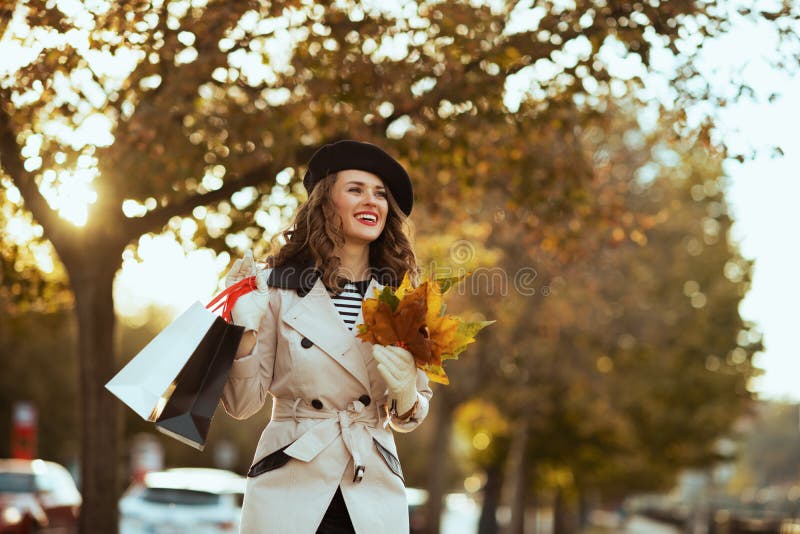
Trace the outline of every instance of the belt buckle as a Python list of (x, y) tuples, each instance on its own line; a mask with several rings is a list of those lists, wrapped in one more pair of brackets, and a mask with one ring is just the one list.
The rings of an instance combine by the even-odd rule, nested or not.
[(352, 481), (357, 483), (362, 481), (364, 475), (365, 467), (364, 465), (358, 465), (355, 469), (355, 474), (353, 479), (354, 480)]

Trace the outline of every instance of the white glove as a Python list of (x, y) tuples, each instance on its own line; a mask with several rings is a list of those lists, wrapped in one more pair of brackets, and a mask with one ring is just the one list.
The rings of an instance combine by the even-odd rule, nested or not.
[(413, 357), (409, 351), (400, 347), (394, 346), (373, 345), (372, 353), (378, 363), (377, 367), (387, 384), (391, 400), (396, 400), (396, 407), (398, 415), (403, 415), (411, 409), (417, 400), (416, 379), (416, 366)]
[(242, 259), (237, 259), (226, 276), (225, 285), (229, 287), (247, 277), (256, 276), (257, 289), (241, 296), (237, 299), (231, 312), (234, 324), (244, 326), (248, 329), (258, 330), (261, 319), (265, 313), (268, 300), (267, 296), (268, 288), (266, 281), (268, 271), (265, 269), (258, 271), (251, 251), (247, 250)]
[(257, 270), (253, 255), (251, 250), (247, 250), (245, 253), (243, 258), (235, 260), (230, 270), (225, 277), (225, 286), (229, 287), (245, 278), (256, 275)]

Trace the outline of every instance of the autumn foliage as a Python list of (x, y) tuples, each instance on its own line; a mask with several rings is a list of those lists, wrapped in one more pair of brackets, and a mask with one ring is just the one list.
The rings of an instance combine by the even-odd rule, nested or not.
[(395, 345), (405, 347), (414, 357), (418, 368), (424, 370), (432, 381), (443, 384), (449, 384), (449, 379), (443, 367), (443, 360), (457, 359), (459, 354), (465, 350), (468, 344), (473, 343), (478, 332), (495, 321), (467, 322), (456, 316), (445, 314), (444, 294), (459, 279), (450, 278), (429, 280), (414, 288), (407, 274), (396, 291), (387, 286), (380, 292), (376, 291), (375, 298), (366, 298), (362, 304), (364, 323), (359, 326), (358, 337), (364, 341), (384, 345)]

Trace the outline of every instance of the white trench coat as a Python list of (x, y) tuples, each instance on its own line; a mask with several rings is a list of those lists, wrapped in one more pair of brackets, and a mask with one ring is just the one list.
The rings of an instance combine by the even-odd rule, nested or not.
[[(348, 331), (318, 275), (304, 280), (276, 268), (270, 274), (267, 311), (260, 324), (256, 346), (253, 353), (235, 361), (222, 395), (223, 406), (229, 415), (244, 420), (259, 411), (269, 394), (273, 397), (272, 417), (260, 437), (249, 474), (243, 508), (241, 532), (245, 534), (314, 534), (336, 490), (340, 487), (356, 533), (408, 533), (408, 508), (402, 475), (392, 431), (409, 432), (425, 418), (432, 393), (425, 372), (417, 371), (418, 403), (410, 419), (404, 422), (392, 416), (387, 423), (387, 388), (371, 352), (372, 345), (356, 338), (356, 331)], [(373, 278), (366, 293), (369, 298), (383, 286)], [(363, 322), (360, 314), (355, 324)]]

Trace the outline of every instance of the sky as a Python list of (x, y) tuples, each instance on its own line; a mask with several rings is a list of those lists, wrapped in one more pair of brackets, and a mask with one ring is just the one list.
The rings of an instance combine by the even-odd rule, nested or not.
[[(795, 274), (800, 266), (800, 251), (796, 235), (800, 224), (790, 216), (800, 196), (800, 137), (795, 130), (800, 121), (800, 73), (781, 72), (769, 66), (764, 58), (778, 47), (775, 36), (767, 25), (757, 26), (739, 20), (728, 35), (704, 43), (701, 63), (706, 79), (722, 91), (736, 75), (745, 79), (755, 90), (756, 101), (742, 101), (723, 109), (694, 109), (697, 115), (712, 112), (717, 118), (717, 133), (735, 153), (755, 151), (757, 156), (742, 163), (730, 162), (725, 168), (729, 178), (727, 193), (730, 210), (735, 220), (732, 237), (745, 257), (755, 260), (753, 286), (739, 307), (744, 319), (755, 322), (763, 334), (766, 350), (757, 356), (756, 362), (766, 373), (754, 381), (753, 388), (762, 398), (800, 401), (800, 350), (796, 341), (800, 290)], [(218, 277), (231, 259), (226, 252), (217, 256), (207, 250), (185, 250), (171, 238), (163, 236), (144, 236), (139, 243), (140, 262), (129, 253), (123, 256), (123, 268), (115, 284), (116, 309), (130, 324), (143, 319), (140, 313), (150, 305), (170, 308), (177, 314), (195, 301), (206, 299), (218, 290)], [(507, 85), (507, 106), (511, 109), (526, 90), (536, 91), (531, 76), (555, 75), (560, 67), (544, 59), (527, 72), (522, 72)], [(79, 188), (67, 196), (87, 198), (80, 204), (60, 207), (63, 216), (76, 221), (85, 216), (86, 204), (91, 196), (91, 172), (84, 170), (85, 176), (63, 181)], [(639, 62), (611, 58), (620, 51), (609, 47), (607, 53), (614, 75), (627, 77), (643, 68)], [(670, 99), (669, 89), (658, 76), (651, 76), (647, 83), (654, 99)], [(654, 68), (666, 72), (673, 66), (667, 56), (654, 53)], [(517, 20), (530, 22), (536, 19), (535, 8), (521, 14)], [(584, 43), (577, 39), (573, 53), (582, 54)], [(5, 57), (24, 61), (24, 54), (18, 51)], [(773, 158), (773, 147), (780, 147), (785, 155)], [(103, 124), (96, 124), (92, 136), (105, 129)], [(779, 96), (771, 101), (766, 97), (776, 91)], [(163, 265), (170, 265), (170, 272), (164, 272)]]
[(765, 375), (756, 379), (755, 390), (766, 398), (800, 401), (800, 343), (797, 336), (800, 323), (800, 284), (798, 278), (800, 263), (799, 221), (796, 216), (797, 203), (800, 198), (800, 137), (795, 130), (800, 121), (800, 75), (781, 84), (785, 96), (770, 104), (737, 106), (726, 114), (726, 119), (741, 129), (741, 135), (755, 144), (767, 143), (780, 146), (785, 155), (779, 158), (770, 157), (767, 153), (743, 164), (732, 164), (726, 169), (731, 178), (727, 193), (730, 208), (735, 220), (731, 235), (739, 244), (743, 256), (755, 260), (752, 288), (739, 307), (742, 318), (757, 322), (764, 337), (765, 351), (757, 356), (756, 364), (765, 370)]
[[(717, 110), (719, 132), (733, 150), (748, 153), (753, 149), (757, 155), (741, 164), (732, 160), (725, 167), (729, 184), (726, 191), (730, 211), (735, 221), (731, 233), (743, 256), (755, 260), (752, 287), (740, 305), (740, 314), (746, 320), (755, 322), (763, 335), (765, 350), (756, 356), (756, 365), (766, 372), (754, 381), (753, 388), (761, 397), (776, 400), (800, 401), (800, 345), (798, 338), (800, 295), (797, 273), (800, 266), (799, 220), (794, 215), (800, 195), (800, 136), (796, 130), (800, 120), (800, 72), (778, 71), (768, 66), (764, 58), (778, 47), (774, 34), (764, 26), (739, 24), (733, 33), (705, 46), (709, 78), (725, 84), (726, 74), (741, 69), (741, 76), (753, 87), (758, 101), (742, 101), (725, 109)], [(785, 155), (776, 157), (772, 147), (779, 147)], [(767, 97), (772, 91), (780, 95), (771, 102)]]

